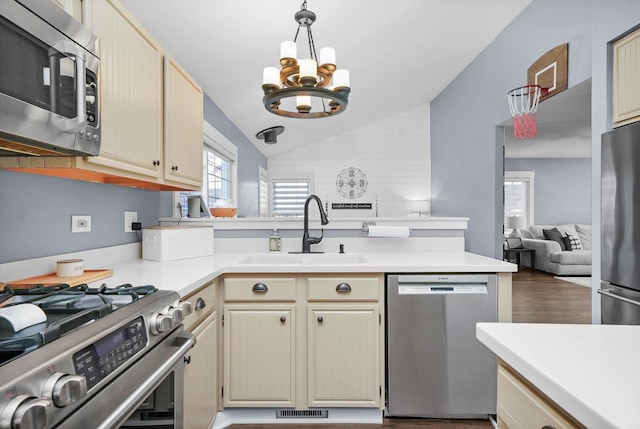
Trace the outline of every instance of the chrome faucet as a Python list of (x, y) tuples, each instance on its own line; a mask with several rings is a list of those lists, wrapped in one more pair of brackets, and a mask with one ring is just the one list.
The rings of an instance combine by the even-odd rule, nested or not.
[[(313, 237), (309, 236), (308, 215), (308, 207), (311, 200), (315, 200), (318, 206), (320, 213), (321, 221), (321, 225), (327, 225), (329, 222), (326, 213), (323, 208), (322, 203), (319, 197), (312, 194), (306, 199), (304, 209), (304, 230), (302, 240), (302, 253), (312, 253), (310, 250), (310, 245), (320, 243), (323, 237), (323, 228), (322, 231), (322, 235), (319, 237)], [(324, 253), (322, 252), (312, 252), (315, 253)]]

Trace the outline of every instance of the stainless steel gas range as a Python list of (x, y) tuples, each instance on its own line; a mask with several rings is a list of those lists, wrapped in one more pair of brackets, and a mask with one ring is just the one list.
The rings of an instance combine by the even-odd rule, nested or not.
[[(179, 429), (183, 427), (182, 405), (183, 375), (187, 355), (195, 340), (192, 335), (183, 330), (182, 320), (191, 310), (190, 303), (180, 301), (177, 292), (157, 290), (154, 286), (127, 286), (91, 288), (86, 285), (70, 287), (66, 285), (23, 287), (7, 285), (0, 297), (0, 429), (99, 428), (119, 428), (146, 427)], [(12, 320), (9, 314), (16, 314), (16, 310), (28, 314), (44, 314), (44, 321), (35, 317), (33, 325), (24, 327)]]

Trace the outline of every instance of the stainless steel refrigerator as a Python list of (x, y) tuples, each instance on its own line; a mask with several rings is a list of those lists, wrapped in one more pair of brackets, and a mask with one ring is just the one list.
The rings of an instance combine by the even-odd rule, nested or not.
[(602, 284), (598, 291), (601, 295), (602, 324), (640, 324), (640, 123), (635, 123), (615, 129), (602, 135), (601, 156), (602, 167), (601, 184), (601, 272)]

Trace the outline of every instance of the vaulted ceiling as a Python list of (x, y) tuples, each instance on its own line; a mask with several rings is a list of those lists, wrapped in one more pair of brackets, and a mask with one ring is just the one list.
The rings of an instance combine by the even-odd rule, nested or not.
[[(351, 94), (347, 111), (335, 117), (310, 120), (284, 118), (267, 112), (262, 103), (262, 69), (267, 66), (279, 67), (279, 47), (282, 40), (293, 40), (297, 27), (293, 17), (301, 6), (302, 0), (120, 0), (123, 4), (202, 86), (205, 92), (253, 144), (266, 156), (272, 156), (298, 147), (327, 139), (363, 125), (431, 102), (532, 0), (308, 0), (307, 8), (317, 14), (317, 21), (312, 27), (317, 50), (328, 45), (335, 49), (338, 67), (350, 70)], [(259, 130), (282, 124), (285, 128), (276, 145), (268, 145), (254, 136)], [(309, 52), (299, 43), (307, 39), (299, 36), (298, 55)]]

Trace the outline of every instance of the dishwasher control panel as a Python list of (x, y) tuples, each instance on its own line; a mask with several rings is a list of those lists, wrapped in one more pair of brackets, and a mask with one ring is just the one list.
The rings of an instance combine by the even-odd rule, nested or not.
[(402, 284), (398, 286), (398, 295), (417, 295), (440, 294), (487, 294), (487, 286), (482, 284), (472, 285), (448, 285), (426, 284), (408, 284), (402, 285)]

